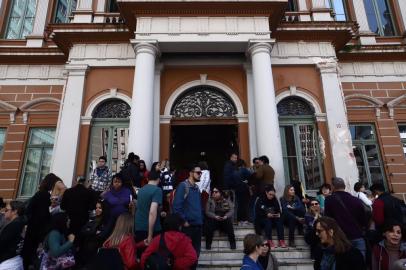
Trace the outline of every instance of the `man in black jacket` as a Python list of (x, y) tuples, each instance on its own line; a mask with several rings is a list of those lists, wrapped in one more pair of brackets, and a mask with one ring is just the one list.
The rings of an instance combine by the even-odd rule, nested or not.
[(23, 243), (22, 233), (25, 225), (23, 218), (24, 210), (24, 203), (20, 201), (11, 201), (6, 207), (5, 217), (8, 223), (1, 232), (0, 237), (0, 269), (23, 269), (23, 264), (22, 259), (20, 255)]
[(79, 235), (81, 229), (87, 222), (89, 218), (89, 211), (95, 209), (94, 197), (92, 191), (88, 189), (85, 185), (86, 179), (83, 177), (79, 177), (78, 180), (77, 185), (73, 187), (66, 190), (63, 196), (61, 204), (61, 209), (67, 212), (70, 222), (70, 228), (71, 232), (75, 235)]

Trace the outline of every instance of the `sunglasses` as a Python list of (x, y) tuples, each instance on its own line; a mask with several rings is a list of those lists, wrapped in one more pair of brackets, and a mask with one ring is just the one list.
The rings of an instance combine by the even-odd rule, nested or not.
[(319, 205), (319, 203), (311, 203), (311, 206), (315, 206)]
[(264, 247), (268, 247), (268, 244), (267, 243), (263, 243), (259, 246)]
[(202, 171), (195, 171), (193, 172), (199, 175), (203, 174), (202, 173)]

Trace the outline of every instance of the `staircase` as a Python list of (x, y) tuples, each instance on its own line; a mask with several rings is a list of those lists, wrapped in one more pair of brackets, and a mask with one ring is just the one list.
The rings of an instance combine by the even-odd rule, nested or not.
[[(215, 233), (212, 244), (212, 250), (206, 250), (204, 236), (202, 239), (202, 248), (197, 269), (228, 270), (239, 270), (242, 264), (243, 252), (243, 240), (244, 236), (250, 233), (255, 233), (253, 227), (254, 226), (234, 226), (237, 246), (237, 250), (230, 250), (227, 237), (223, 234)], [(313, 270), (313, 262), (310, 258), (310, 249), (304, 240), (303, 236), (295, 235), (296, 248), (276, 248), (271, 250), (272, 254), (278, 259), (279, 270)], [(285, 228), (285, 235), (286, 243), (288, 244), (287, 238), (288, 232)], [(274, 243), (276, 243), (276, 229), (274, 229)]]

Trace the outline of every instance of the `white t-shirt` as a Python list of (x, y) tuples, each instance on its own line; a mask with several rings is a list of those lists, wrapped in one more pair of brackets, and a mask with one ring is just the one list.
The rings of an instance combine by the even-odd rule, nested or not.
[(200, 192), (205, 191), (209, 194), (210, 194), (210, 185), (211, 181), (210, 176), (210, 171), (208, 170), (202, 170), (202, 174), (199, 182), (195, 183), (198, 185)]
[(365, 193), (361, 192), (355, 192), (355, 196), (364, 202), (364, 204), (368, 205), (368, 206), (372, 207), (372, 201), (368, 199), (368, 198)]

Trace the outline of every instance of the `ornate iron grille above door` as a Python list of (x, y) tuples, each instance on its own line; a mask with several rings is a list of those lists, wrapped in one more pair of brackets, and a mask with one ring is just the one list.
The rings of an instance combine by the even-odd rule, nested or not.
[(172, 108), (171, 113), (174, 117), (185, 118), (191, 118), (232, 117), (236, 115), (237, 111), (233, 101), (219, 89), (215, 87), (204, 85), (191, 88), (178, 98)]
[(129, 118), (130, 116), (131, 109), (129, 105), (125, 102), (121, 100), (117, 99), (111, 99), (104, 101), (104, 102), (97, 106), (92, 115), (93, 118), (115, 118), (113, 119), (122, 118)]
[(284, 99), (277, 104), (277, 109), (279, 116), (297, 116), (314, 115), (314, 109), (304, 100), (298, 97), (290, 97)]

